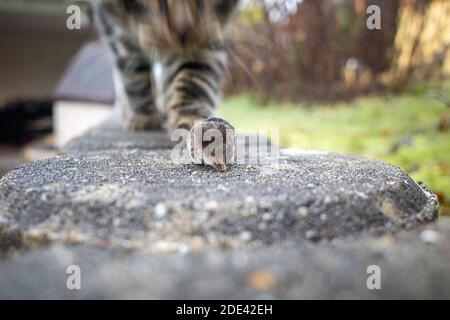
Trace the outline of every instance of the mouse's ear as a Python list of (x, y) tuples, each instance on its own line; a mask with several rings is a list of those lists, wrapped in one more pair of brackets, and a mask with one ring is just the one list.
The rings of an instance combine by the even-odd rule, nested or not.
[(238, 6), (240, 0), (215, 0), (215, 9), (217, 16), (222, 24), (226, 24)]

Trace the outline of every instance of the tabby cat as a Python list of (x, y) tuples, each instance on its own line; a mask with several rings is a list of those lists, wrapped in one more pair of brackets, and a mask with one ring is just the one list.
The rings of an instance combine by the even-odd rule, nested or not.
[[(125, 98), (121, 112), (124, 122), (129, 130), (151, 130), (166, 126), (169, 132), (181, 128), (193, 131), (194, 124), (221, 130), (232, 129), (231, 125), (223, 119), (213, 117), (214, 107), (218, 104), (222, 76), (227, 67), (227, 54), (224, 44), (224, 31), (240, 0), (96, 0), (96, 10), (100, 28), (110, 47), (115, 59), (116, 70)], [(162, 66), (161, 90), (156, 90), (153, 68), (156, 63)], [(220, 171), (224, 171), (226, 167), (223, 162), (216, 165), (215, 161), (205, 161)], [(157, 92), (161, 92), (161, 100), (157, 98)], [(157, 104), (162, 100), (162, 107)], [(231, 140), (227, 144), (235, 144)]]

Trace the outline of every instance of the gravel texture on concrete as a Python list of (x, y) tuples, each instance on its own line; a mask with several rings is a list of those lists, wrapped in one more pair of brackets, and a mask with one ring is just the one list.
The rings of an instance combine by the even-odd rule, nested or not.
[(209, 247), (226, 247), (261, 246), (288, 240), (298, 241), (327, 239), (350, 236), (365, 231), (378, 234), (416, 226), (435, 219), (437, 207), (436, 197), (423, 189), (399, 169), (382, 162), (335, 154), (288, 156), (281, 159), (278, 165), (236, 165), (221, 174), (206, 166), (171, 164), (169, 150), (136, 150), (92, 152), (80, 155), (68, 155), (26, 164), (7, 174), (0, 182), (0, 219), (10, 229), (19, 229), (30, 238), (93, 243), (107, 242), (112, 245), (160, 250), (169, 250), (199, 242)]
[[(106, 247), (55, 245), (18, 255), (0, 264), (0, 299), (56, 299), (60, 298), (73, 299), (125, 299), (342, 299), (391, 299), (448, 298), (450, 294), (450, 273), (448, 267), (450, 260), (450, 219), (416, 231), (402, 232), (375, 238), (365, 235), (353, 241), (335, 240), (331, 242), (314, 244), (310, 242), (299, 244), (287, 243), (249, 250), (211, 250), (158, 255), (150, 255), (140, 251), (127, 252)], [(69, 265), (78, 265), (81, 271), (81, 290), (67, 290), (66, 283), (69, 276), (66, 272)], [(380, 267), (380, 289), (368, 290), (367, 281), (371, 273), (367, 273), (369, 266)]]
[(130, 132), (127, 130), (118, 122), (113, 117), (99, 126), (92, 129), (83, 135), (72, 140), (64, 146), (61, 150), (62, 153), (78, 152), (85, 152), (99, 150), (128, 149), (133, 149), (137, 148), (142, 149), (167, 149), (173, 147), (174, 143), (171, 142), (167, 133), (162, 131), (142, 132)]
[[(0, 289), (0, 297), (26, 297), (49, 298), (57, 297), (110, 298), (259, 298), (444, 297), (448, 292), (449, 275), (445, 268), (449, 261), (450, 249), (444, 240), (450, 237), (448, 221), (434, 230), (421, 231), (422, 225), (437, 219), (438, 198), (424, 186), (419, 185), (398, 168), (379, 161), (332, 153), (300, 150), (282, 150), (278, 162), (265, 161), (255, 164), (236, 164), (222, 174), (209, 167), (187, 164), (176, 164), (171, 161), (170, 141), (165, 133), (126, 133), (113, 122), (107, 123), (68, 144), (61, 156), (22, 165), (0, 179), (0, 258)], [(86, 289), (78, 293), (67, 291), (61, 283), (67, 275), (60, 269), (71, 263), (80, 264), (86, 277)], [(366, 289), (366, 267), (371, 264), (380, 264), (387, 273), (386, 288), (381, 294)], [(238, 143), (252, 145), (241, 138)]]

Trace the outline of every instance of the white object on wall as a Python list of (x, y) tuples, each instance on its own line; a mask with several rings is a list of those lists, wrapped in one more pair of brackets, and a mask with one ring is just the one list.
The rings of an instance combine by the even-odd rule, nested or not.
[(59, 148), (61, 147), (71, 140), (83, 134), (90, 129), (100, 124), (112, 115), (113, 107), (109, 105), (95, 103), (64, 101), (57, 101), (54, 106), (53, 115), (53, 124), (55, 139), (55, 147)]

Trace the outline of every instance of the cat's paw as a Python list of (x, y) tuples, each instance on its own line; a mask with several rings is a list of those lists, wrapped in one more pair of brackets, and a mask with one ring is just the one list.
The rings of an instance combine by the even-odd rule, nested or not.
[(230, 123), (220, 118), (212, 117), (205, 120), (197, 122), (191, 129), (188, 134), (187, 143), (188, 150), (190, 153), (192, 162), (196, 164), (205, 164), (213, 167), (220, 172), (225, 172), (228, 166), (234, 163), (235, 145), (235, 132), (233, 127)]
[(157, 115), (134, 115), (127, 119), (126, 122), (126, 128), (130, 131), (143, 131), (156, 130), (161, 129), (161, 121), (159, 116)]

